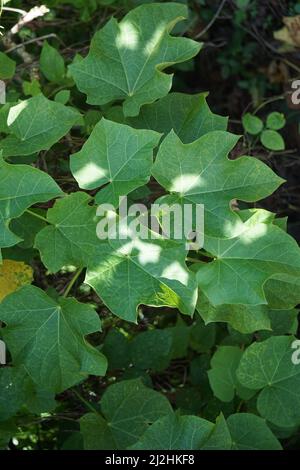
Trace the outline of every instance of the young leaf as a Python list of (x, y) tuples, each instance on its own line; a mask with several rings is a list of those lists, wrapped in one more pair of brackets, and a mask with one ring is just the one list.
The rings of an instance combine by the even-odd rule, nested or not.
[(5, 80), (10, 79), (14, 76), (16, 67), (16, 62), (11, 59), (10, 59), (8, 55), (2, 52), (0, 52), (0, 79)]
[(230, 209), (230, 203), (232, 199), (238, 199), (249, 202), (261, 199), (272, 193), (283, 181), (269, 168), (261, 162), (251, 157), (242, 157), (235, 160), (230, 160), (226, 157), (238, 141), (238, 137), (230, 133), (219, 131), (210, 132), (192, 143), (184, 145), (172, 130), (161, 144), (157, 157), (154, 164), (152, 173), (156, 180), (173, 195), (162, 199), (162, 202), (168, 203), (193, 204), (204, 204), (205, 218), (205, 233), (220, 236), (224, 235), (230, 237), (242, 230), (242, 224), (237, 213)]
[(96, 203), (111, 203), (117, 208), (119, 204), (119, 197), (128, 195), (132, 191), (148, 182), (150, 178), (153, 161), (153, 149), (157, 146), (161, 135), (153, 131), (145, 130), (135, 130), (128, 126), (102, 119), (95, 127), (90, 136), (84, 145), (81, 151), (71, 156), (71, 170), (81, 189), (95, 189), (100, 187), (106, 185), (96, 196)]
[[(26, 209), (38, 202), (45, 202), (49, 200), (62, 195), (63, 193), (51, 177), (45, 173), (28, 165), (12, 165), (5, 162), (2, 158), (0, 153), (0, 248), (9, 247), (14, 245), (21, 241), (9, 228), (10, 221), (22, 215)], [(0, 262), (2, 260), (0, 251)]]
[(14, 365), (25, 365), (26, 369), (34, 381), (39, 387), (56, 392), (61, 392), (85, 378), (90, 374), (97, 375), (105, 375), (107, 365), (105, 357), (88, 343), (84, 337), (101, 329), (100, 319), (92, 307), (85, 304), (81, 304), (74, 299), (59, 298), (57, 303), (39, 289), (32, 286), (26, 286), (6, 298), (0, 305), (0, 319), (7, 325), (2, 331), (3, 337), (11, 353)]
[(3, 157), (30, 155), (40, 151), (49, 149), (65, 135), (69, 132), (72, 127), (80, 118), (80, 114), (77, 110), (49, 100), (41, 94), (40, 94), (22, 102), (14, 107), (10, 108), (7, 123), (11, 134), (0, 142), (0, 149), (3, 149)]
[(261, 143), (268, 149), (274, 151), (281, 151), (285, 149), (285, 143), (282, 137), (277, 131), (271, 130), (266, 130), (264, 131), (263, 131), (260, 138), (261, 138)]
[(82, 61), (74, 63), (70, 66), (71, 73), (79, 90), (87, 95), (87, 103), (97, 105), (102, 105), (114, 100), (125, 100), (123, 105), (125, 117), (138, 115), (140, 107), (144, 104), (151, 103), (167, 94), (172, 84), (172, 75), (168, 75), (162, 72), (167, 66), (187, 60), (195, 56), (201, 48), (201, 44), (183, 37), (175, 38), (170, 36), (169, 33), (177, 22), (187, 17), (187, 9), (185, 5), (174, 3), (143, 4), (130, 12), (118, 23), (114, 17), (99, 31), (94, 36), (88, 56)]
[(292, 358), (293, 353), (292, 344), (295, 338), (286, 336), (272, 337), (262, 342), (252, 344), (244, 353), (237, 371), (237, 375), (240, 382), (246, 387), (255, 390), (260, 391), (257, 402), (258, 411), (264, 418), (278, 426), (285, 427), (289, 427), (300, 424), (300, 396), (298, 392), (300, 385), (300, 366), (293, 363)]
[(276, 130), (280, 130), (281, 129), (285, 126), (286, 122), (286, 121), (285, 117), (283, 113), (275, 112), (273, 112), (268, 115), (266, 124), (268, 129)]
[(261, 119), (249, 113), (246, 113), (242, 118), (242, 123), (245, 130), (245, 131), (249, 133), (249, 134), (256, 135), (261, 133), (263, 129), (263, 123)]
[(49, 43), (45, 40), (42, 50), (40, 58), (40, 67), (41, 71), (48, 81), (59, 84), (64, 80), (66, 70), (63, 57), (60, 54), (57, 49), (49, 45)]

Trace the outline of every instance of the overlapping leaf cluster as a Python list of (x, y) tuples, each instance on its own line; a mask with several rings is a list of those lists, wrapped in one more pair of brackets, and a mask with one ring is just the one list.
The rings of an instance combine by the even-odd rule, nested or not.
[[(46, 79), (86, 94), (87, 104), (101, 107), (102, 116), (80, 149), (70, 155), (70, 170), (79, 187), (78, 191), (64, 192), (50, 175), (28, 164), (20, 164), (17, 158), (32, 157), (50, 149), (73, 128), (83, 128), (84, 111), (38, 94), (29, 99), (3, 106), (0, 111), (1, 150), (0, 173), (0, 247), (5, 261), (15, 249), (35, 250), (35, 262), (42, 262), (49, 275), (59, 276), (68, 265), (78, 270), (64, 296), (46, 289), (38, 282), (22, 287), (4, 298), (0, 304), (1, 337), (7, 345), (9, 364), (0, 369), (0, 445), (4, 446), (15, 433), (14, 424), (26, 409), (28, 414), (54, 413), (60, 393), (86, 381), (90, 375), (104, 377), (107, 371), (122, 371), (121, 380), (107, 388), (99, 402), (89, 406), (94, 410), (79, 419), (80, 430), (73, 430), (66, 445), (94, 449), (281, 449), (280, 439), (293, 434), (300, 425), (299, 403), (300, 367), (292, 363), (293, 342), (297, 327), (297, 305), (299, 301), (300, 251), (295, 241), (287, 234), (284, 221), (261, 209), (234, 210), (233, 200), (254, 203), (273, 193), (284, 182), (268, 166), (251, 156), (229, 157), (240, 137), (227, 132), (227, 119), (211, 113), (206, 101), (206, 94), (190, 95), (171, 92), (172, 76), (165, 68), (193, 58), (202, 46), (188, 38), (173, 36), (171, 32), (176, 23), (186, 16), (186, 9), (181, 3), (143, 4), (118, 21), (114, 17), (94, 35), (87, 58), (75, 58), (68, 71), (60, 54), (46, 42), (41, 55), (41, 70)], [(204, 249), (189, 253), (186, 244), (154, 234), (146, 240), (138, 237), (100, 240), (97, 235), (97, 205), (104, 203), (118, 207), (120, 195), (134, 199), (154, 186), (159, 189), (159, 202), (167, 204), (204, 204)], [(158, 307), (161, 318), (178, 311), (177, 323), (139, 333), (121, 328), (113, 328), (106, 332), (104, 344), (100, 341), (101, 324), (98, 307), (102, 304), (119, 321), (138, 323), (144, 316), (143, 307)], [(147, 372), (163, 373), (179, 357), (187, 361), (189, 385), (176, 394), (173, 408), (163, 393), (156, 392)], [(67, 296), (84, 271), (86, 283), (99, 297), (98, 306)], [(47, 66), (52, 59), (57, 68)]]

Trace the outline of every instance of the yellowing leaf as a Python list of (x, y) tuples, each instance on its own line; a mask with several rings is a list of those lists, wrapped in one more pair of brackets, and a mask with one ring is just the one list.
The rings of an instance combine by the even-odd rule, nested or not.
[(15, 261), (11, 260), (3, 260), (3, 263), (0, 267), (0, 301), (2, 301), (6, 296), (15, 291), (21, 287), (27, 284), (31, 284), (33, 280), (33, 271), (31, 267), (22, 262)]
[(282, 22), (286, 25), (281, 29), (274, 33), (274, 38), (281, 41), (290, 46), (300, 47), (300, 15), (292, 17), (284, 17)]

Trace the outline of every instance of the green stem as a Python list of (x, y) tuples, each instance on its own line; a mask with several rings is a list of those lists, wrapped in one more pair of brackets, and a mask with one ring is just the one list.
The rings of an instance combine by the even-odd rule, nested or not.
[(76, 272), (75, 274), (68, 285), (64, 293), (63, 297), (66, 298), (69, 294), (72, 288), (79, 277), (83, 270), (83, 268), (79, 268)]
[(203, 264), (203, 261), (193, 258), (191, 258), (187, 257), (186, 260), (187, 261), (195, 263), (199, 263)]
[(49, 221), (44, 217), (28, 209), (24, 212), (26, 212), (31, 215), (47, 223), (48, 225), (49, 223)]
[(100, 415), (100, 414), (85, 398), (81, 396), (79, 392), (75, 389), (73, 389), (73, 391), (77, 398), (83, 403), (84, 403), (87, 408), (94, 413), (98, 415)]

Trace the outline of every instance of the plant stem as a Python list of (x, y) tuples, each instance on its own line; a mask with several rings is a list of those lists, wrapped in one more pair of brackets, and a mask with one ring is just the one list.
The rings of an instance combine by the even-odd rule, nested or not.
[(83, 403), (84, 403), (87, 408), (94, 413), (98, 414), (96, 415), (100, 415), (100, 414), (85, 398), (81, 396), (79, 392), (75, 389), (73, 389), (73, 391), (77, 398)]
[(79, 277), (83, 270), (83, 268), (79, 268), (76, 272), (75, 274), (68, 285), (64, 293), (63, 297), (66, 298), (69, 294), (72, 288)]
[(49, 221), (44, 217), (28, 209), (24, 212), (26, 212), (31, 215), (47, 223), (48, 225), (49, 223)]
[(187, 261), (195, 263), (203, 263), (203, 261), (193, 258), (187, 257), (186, 260)]

